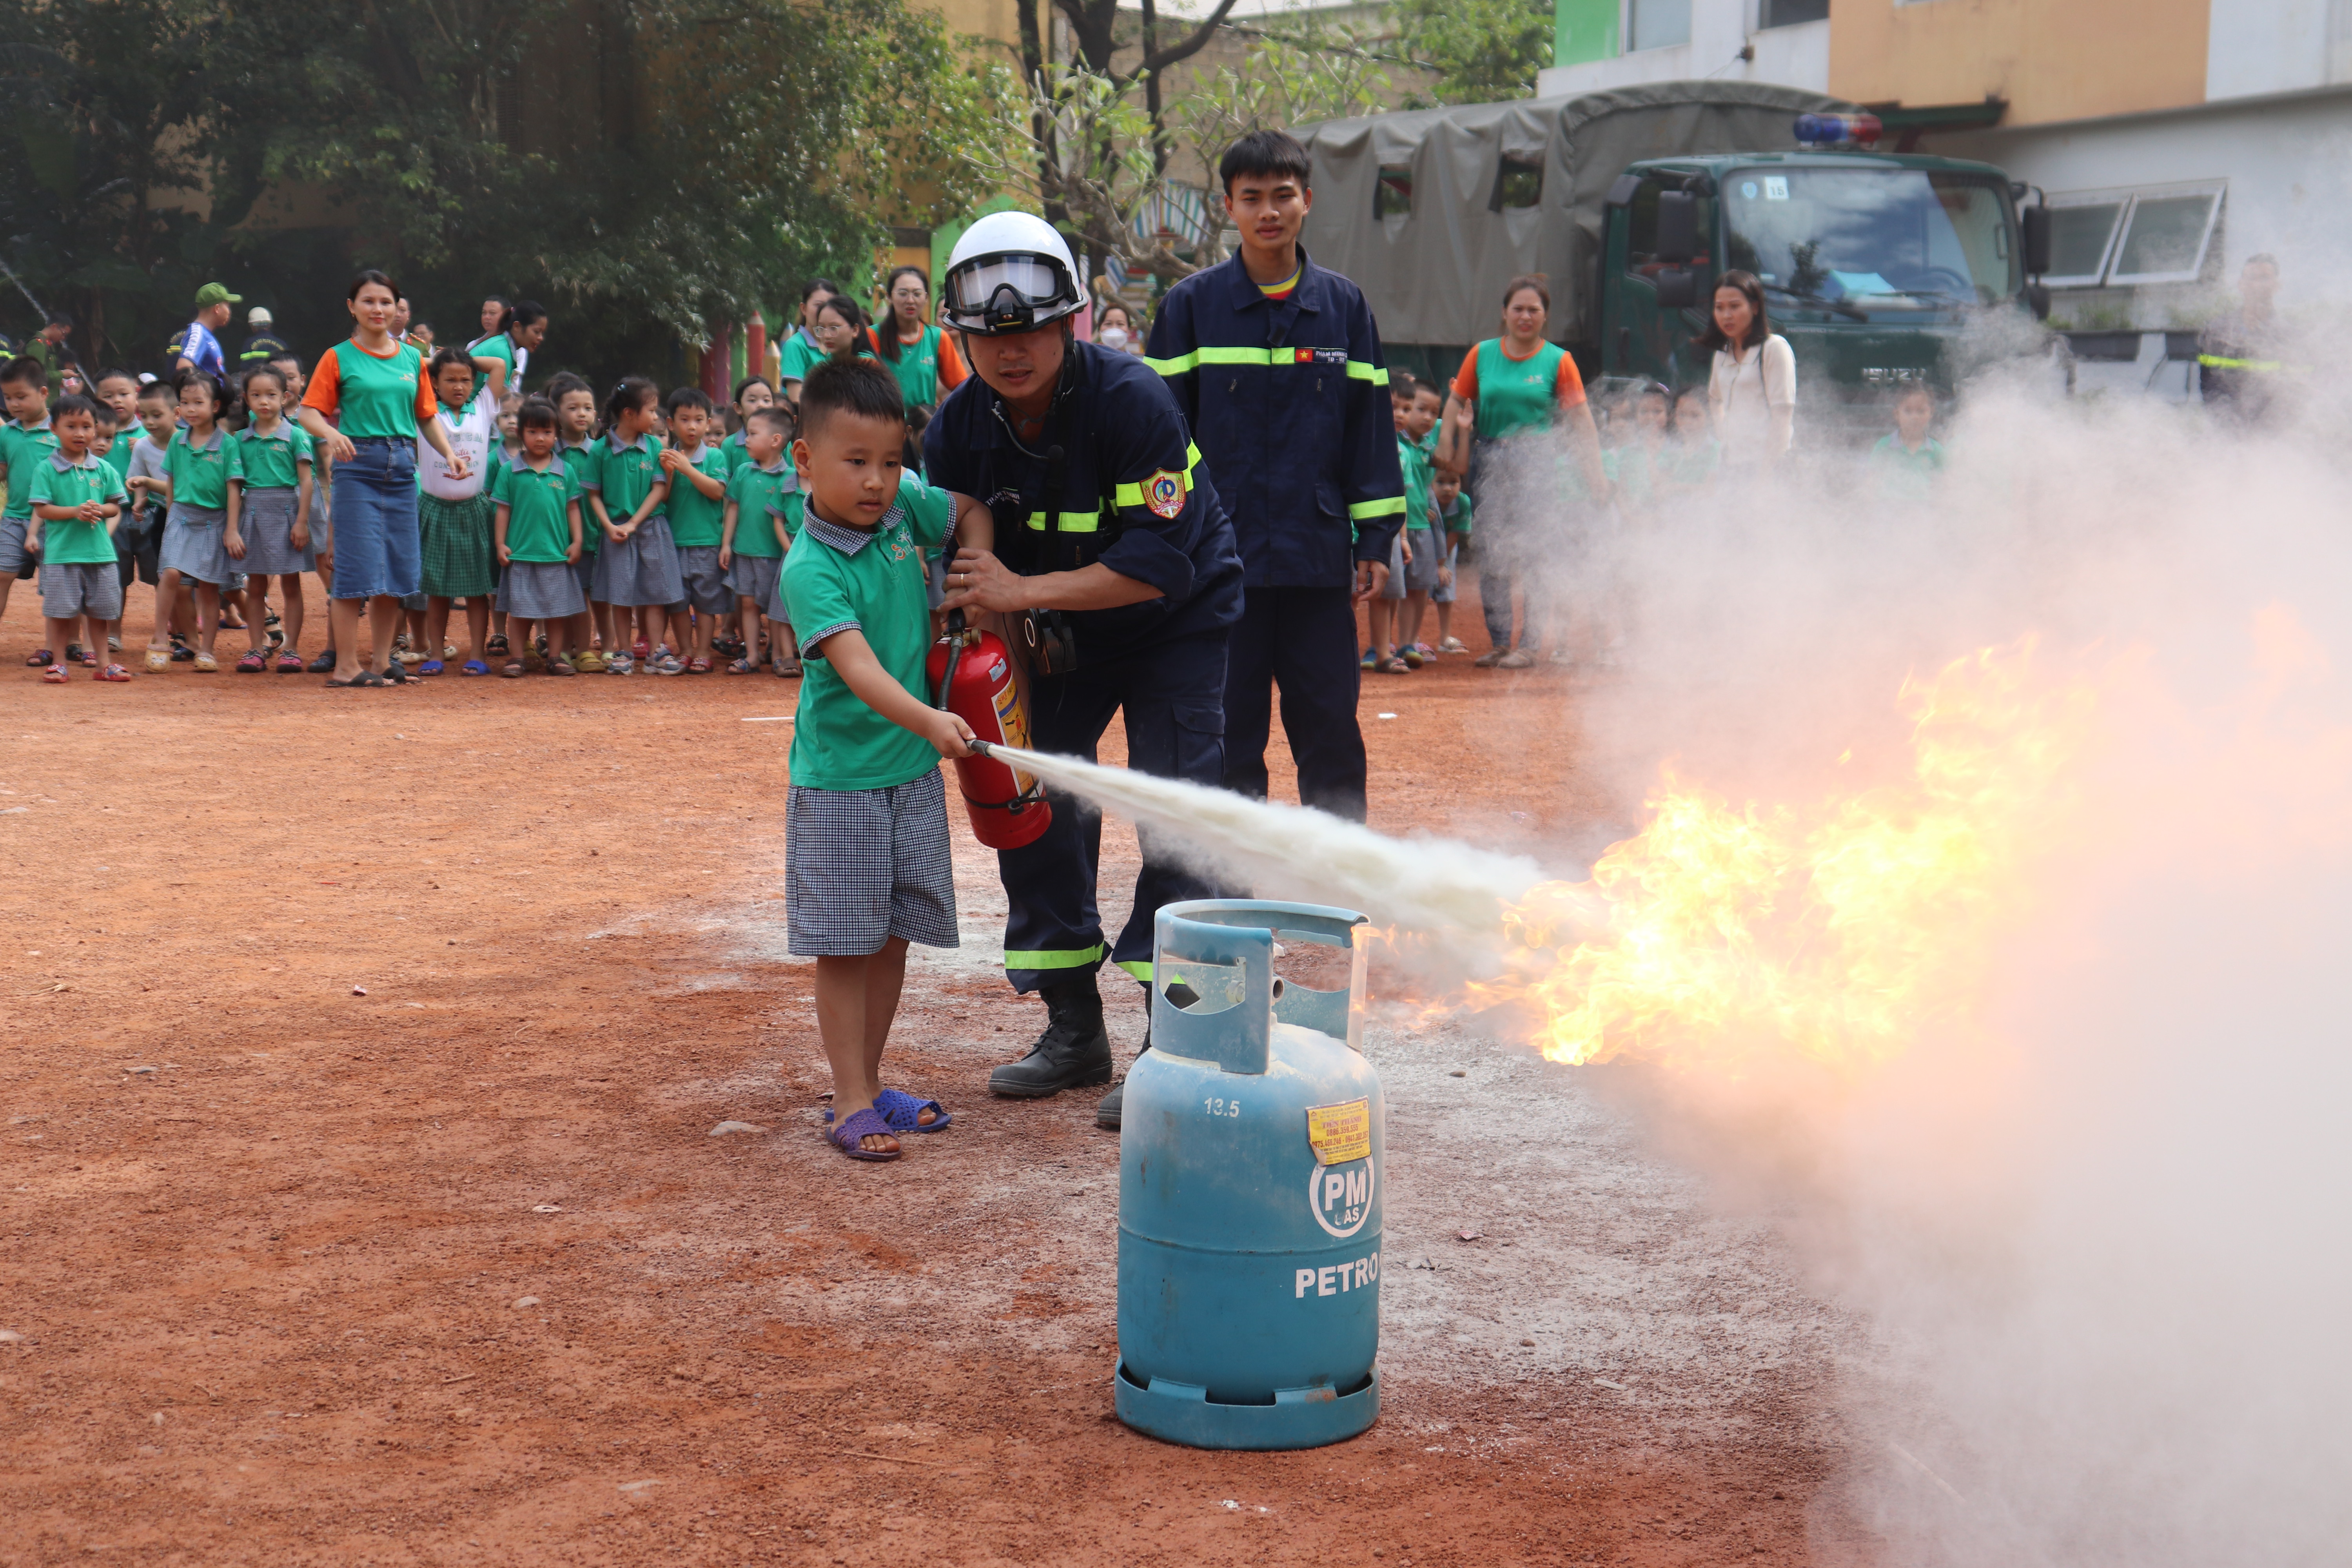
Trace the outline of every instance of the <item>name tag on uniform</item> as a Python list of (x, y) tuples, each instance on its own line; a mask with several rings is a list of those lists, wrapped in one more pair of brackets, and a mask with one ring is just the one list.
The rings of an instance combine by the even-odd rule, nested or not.
[(1348, 352), (1343, 348), (1310, 348), (1301, 347), (1294, 350), (1295, 363), (1299, 364), (1344, 365), (1348, 360)]

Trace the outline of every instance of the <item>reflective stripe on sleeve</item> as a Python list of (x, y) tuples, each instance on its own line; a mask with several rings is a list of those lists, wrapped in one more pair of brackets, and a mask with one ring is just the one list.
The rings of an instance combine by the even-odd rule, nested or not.
[(1391, 377), (1385, 368), (1350, 360), (1346, 366), (1347, 375), (1351, 379), (1367, 381), (1376, 387), (1389, 385)]
[(1115, 961), (1117, 967), (1129, 974), (1133, 978), (1148, 985), (1152, 982), (1154, 966), (1152, 961)]
[(1027, 952), (1007, 951), (1003, 956), (1007, 970), (1041, 970), (1075, 968), (1096, 965), (1108, 952), (1107, 944), (1097, 943), (1087, 948), (1076, 950), (1045, 950)]
[(1402, 514), (1408, 509), (1405, 498), (1400, 495), (1355, 503), (1349, 506), (1349, 515), (1351, 521), (1361, 521), (1390, 515)]
[[(1121, 482), (1115, 487), (1113, 499), (1116, 506), (1121, 509), (1144, 506), (1146, 502), (1141, 482)], [(1194, 487), (1194, 476), (1202, 457), (1196, 444), (1188, 444), (1187, 465), (1183, 477), (1188, 494)]]
[[(1066, 510), (1060, 514), (1060, 523), (1056, 531), (1070, 533), (1090, 533), (1098, 531), (1100, 524), (1099, 511), (1074, 512)], [(1030, 530), (1043, 531), (1046, 530), (1046, 518), (1043, 511), (1029, 514), (1025, 524)]]
[(2236, 369), (2270, 372), (2284, 368), (2283, 362), (2245, 359), (2201, 353), (2198, 356), (2199, 365), (2207, 368)]

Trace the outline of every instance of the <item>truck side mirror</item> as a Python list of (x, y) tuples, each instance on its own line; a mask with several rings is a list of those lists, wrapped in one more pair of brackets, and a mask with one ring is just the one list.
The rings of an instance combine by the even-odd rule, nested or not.
[(1688, 268), (1661, 269), (1654, 279), (1656, 304), (1660, 310), (1683, 310), (1695, 306), (1697, 300), (1697, 281), (1696, 270)]
[(1662, 190), (1658, 198), (1654, 255), (1661, 260), (1685, 261), (1694, 258), (1698, 250), (1697, 198), (1687, 191)]
[(2045, 204), (2021, 209), (2023, 269), (2029, 277), (2039, 277), (2050, 270), (2053, 245), (2052, 213)]

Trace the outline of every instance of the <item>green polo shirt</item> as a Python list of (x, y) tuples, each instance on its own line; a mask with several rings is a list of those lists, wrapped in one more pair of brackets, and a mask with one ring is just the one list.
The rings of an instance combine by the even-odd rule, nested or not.
[(1431, 466), (1420, 444), (1400, 434), (1397, 441), (1400, 462), (1405, 489), (1405, 525), (1409, 528), (1428, 528), (1432, 526), (1430, 511), (1430, 488)]
[(803, 382), (808, 373), (825, 359), (824, 352), (803, 331), (796, 330), (791, 333), (779, 350), (779, 377), (781, 382)]
[(716, 499), (706, 496), (682, 474), (670, 474), (671, 489), (665, 506), (676, 544), (682, 548), (717, 548), (722, 542), (727, 465), (718, 447), (706, 443), (690, 459), (695, 469), (720, 482), (722, 493)]
[(504, 362), (507, 390), (518, 391), (513, 339), (503, 331), (480, 339), (468, 345), (466, 352), (469, 359), (492, 359)]
[[(583, 493), (583, 480), (599, 460), (595, 442), (574, 445), (562, 444), (560, 439), (554, 456), (564, 466), (576, 497)], [(583, 555), (596, 553), (602, 542), (602, 534), (583, 500)]]
[[(88, 453), (79, 463), (68, 463), (60, 453), (53, 452), (36, 467), (29, 482), (28, 508), (37, 504), (77, 507), (89, 500), (127, 504), (127, 496), (120, 476), (111, 465)], [(112, 564), (117, 559), (111, 520), (90, 522), (77, 521), (47, 521), (42, 523), (42, 559), (45, 564)]]
[(1440, 512), (1447, 535), (1466, 536), (1474, 532), (1474, 510), (1472, 499), (1465, 491), (1457, 493), (1454, 506)]
[(143, 435), (143, 429), (135, 423), (125, 431), (117, 432), (105, 458), (118, 474), (128, 479), (131, 453), (138, 441)]
[(925, 552), (941, 545), (953, 519), (953, 497), (906, 473), (896, 502), (871, 531), (839, 527), (810, 514), (781, 572), (781, 595), (809, 665), (799, 699), (789, 766), (793, 785), (834, 791), (877, 790), (909, 783), (935, 768), (940, 758), (928, 741), (884, 718), (862, 703), (826, 659), (809, 651), (810, 644), (845, 629), (857, 628), (884, 668), (918, 700), (927, 701), (925, 663), (931, 640)]
[(283, 417), (275, 430), (264, 437), (252, 425), (234, 435), (229, 445), (229, 479), (242, 482), (249, 489), (297, 487), (299, 478), (298, 464), (312, 461), (313, 444), (309, 433)]
[(797, 540), (803, 525), (805, 510), (805, 494), (796, 489), (782, 493), (772, 500), (769, 506), (770, 515), (783, 518), (787, 540)]
[[(939, 377), (940, 348), (943, 333), (940, 326), (927, 325), (916, 343), (899, 343), (897, 360), (882, 360), (894, 373), (908, 405), (931, 407), (942, 401)], [(878, 332), (898, 331), (896, 319), (887, 314), (879, 326), (868, 329), (869, 337), (878, 342)]]
[(31, 488), (36, 468), (56, 449), (57, 442), (53, 426), (47, 422), (29, 429), (12, 420), (0, 427), (0, 462), (5, 462), (7, 496), (5, 511), (5, 521), (22, 521), (30, 517)]
[(568, 562), (571, 541), (570, 508), (579, 500), (580, 488), (561, 464), (551, 460), (545, 469), (530, 468), (527, 458), (517, 464), (500, 467), (493, 471), (488, 488), (493, 499), (509, 511), (507, 544), (512, 562), (555, 563)]
[[(773, 558), (784, 554), (770, 514), (780, 510), (779, 499), (796, 486), (797, 479), (790, 464), (780, 458), (772, 470), (748, 461), (738, 467), (729, 479), (728, 499), (739, 509), (732, 551), (738, 556)], [(797, 517), (792, 525), (797, 531)]]
[(726, 437), (719, 445), (719, 451), (724, 462), (727, 475), (730, 479), (737, 469), (749, 464), (751, 460), (745, 448), (744, 432), (738, 431)]
[(405, 342), (396, 342), (389, 353), (381, 357), (366, 350), (354, 338), (329, 348), (315, 368), (303, 398), (304, 405), (338, 420), (339, 433), (351, 439), (415, 439), (425, 422), (433, 417), (438, 403), (424, 373), (420, 351)]
[[(609, 434), (593, 444), (586, 471), (576, 479), (581, 490), (599, 492), (613, 526), (621, 527), (635, 511), (654, 487), (666, 479), (657, 457), (662, 448), (659, 438), (647, 433), (627, 442)], [(652, 515), (659, 515), (664, 509), (656, 506)]]
[(165, 473), (172, 482), (173, 501), (180, 505), (218, 510), (226, 508), (228, 470), (227, 439), (216, 425), (205, 446), (192, 445), (186, 426), (176, 430), (165, 455)]
[(1888, 434), (1874, 446), (1871, 454), (1872, 466), (1878, 471), (1878, 490), (1884, 499), (1923, 501), (1932, 494), (1935, 483), (1948, 461), (1946, 448), (1933, 438), (1925, 439), (1916, 452), (1905, 447), (1897, 435)]

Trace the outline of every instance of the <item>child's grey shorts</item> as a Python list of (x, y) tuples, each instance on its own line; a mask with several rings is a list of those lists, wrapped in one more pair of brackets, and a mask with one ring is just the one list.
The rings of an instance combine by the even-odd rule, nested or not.
[(38, 570), (44, 616), (60, 621), (86, 615), (106, 622), (121, 618), (124, 596), (116, 563), (52, 564), (44, 563)]
[(737, 595), (728, 585), (727, 577), (719, 565), (719, 546), (677, 546), (677, 552), (678, 570), (684, 589), (682, 604), (704, 615), (719, 615), (733, 611)]
[(736, 595), (751, 599), (765, 611), (775, 598), (782, 558), (739, 555), (731, 561), (727, 574), (728, 586)]
[(942, 773), (936, 768), (906, 784), (866, 791), (830, 791), (793, 785), (788, 792), (787, 842), (788, 950), (803, 956), (860, 956), (874, 953), (892, 936), (940, 948), (958, 946), (950, 847)]

